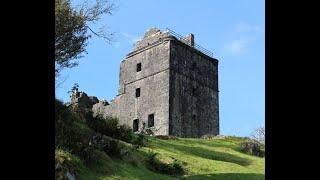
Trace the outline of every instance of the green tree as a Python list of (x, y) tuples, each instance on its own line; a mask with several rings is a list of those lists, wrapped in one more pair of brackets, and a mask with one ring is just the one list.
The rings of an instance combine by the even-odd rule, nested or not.
[(97, 0), (91, 7), (86, 0), (79, 8), (75, 8), (71, 6), (70, 0), (55, 0), (55, 67), (56, 77), (58, 76), (60, 71), (65, 68), (71, 68), (78, 65), (77, 59), (81, 57), (86, 51), (87, 40), (91, 37), (92, 34), (105, 39), (109, 44), (113, 33), (107, 34), (103, 27), (98, 30), (100, 31), (95, 31), (87, 24), (94, 23), (100, 20), (101, 16), (106, 14), (110, 15), (115, 5), (107, 0)]
[(71, 89), (69, 92), (68, 90), (68, 92), (71, 98), (76, 92), (78, 92), (79, 91), (79, 87), (78, 83), (74, 83), (74, 84)]

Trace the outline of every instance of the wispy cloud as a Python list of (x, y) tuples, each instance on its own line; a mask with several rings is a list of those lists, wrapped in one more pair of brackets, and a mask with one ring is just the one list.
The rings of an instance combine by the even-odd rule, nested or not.
[(240, 22), (236, 24), (235, 25), (233, 31), (233, 36), (234, 34), (235, 38), (236, 39), (232, 40), (225, 45), (225, 48), (227, 52), (233, 55), (241, 55), (247, 52), (252, 44), (253, 44), (257, 37), (258, 36), (260, 36), (262, 31), (264, 30), (262, 26), (256, 25), (252, 25), (248, 23), (244, 22)]
[(133, 35), (129, 33), (123, 32), (122, 31), (122, 35), (126, 38), (132, 43), (134, 43), (139, 40), (143, 38), (142, 37)]
[(237, 39), (239, 40), (235, 40), (226, 45), (226, 48), (228, 52), (234, 55), (238, 55), (242, 54), (246, 52), (249, 44), (250, 42), (250, 40), (248, 39)]

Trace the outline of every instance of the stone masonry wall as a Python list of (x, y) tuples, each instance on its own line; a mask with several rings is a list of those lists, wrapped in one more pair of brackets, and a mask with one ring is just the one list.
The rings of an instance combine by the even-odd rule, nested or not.
[[(112, 100), (108, 106), (94, 106), (94, 112), (98, 111), (106, 116), (115, 116), (119, 118), (121, 124), (127, 124), (132, 128), (134, 119), (139, 119), (139, 129), (141, 130), (143, 121), (147, 126), (148, 115), (154, 113), (154, 125), (157, 130), (156, 134), (168, 135), (169, 131), (169, 41), (162, 41), (146, 49), (139, 49), (129, 54), (126, 59), (121, 62), (120, 71), (120, 78), (119, 95), (113, 100)], [(140, 97), (136, 98), (135, 95), (136, 88), (141, 88)], [(142, 68), (140, 72), (136, 72), (137, 63), (141, 63)]]
[(204, 135), (215, 135), (219, 134), (219, 123), (218, 100), (218, 75), (217, 60), (197, 52), (196, 50), (188, 46), (177, 41), (172, 41), (170, 51), (171, 51), (170, 70), (170, 134), (182, 137), (200, 137)]

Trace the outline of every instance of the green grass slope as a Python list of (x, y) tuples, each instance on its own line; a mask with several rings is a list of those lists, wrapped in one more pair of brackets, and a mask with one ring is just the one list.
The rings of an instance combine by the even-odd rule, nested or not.
[(265, 160), (266, 159), (245, 154), (239, 151), (239, 143), (244, 139), (232, 137), (228, 137), (223, 139), (203, 139), (181, 138), (174, 140), (164, 140), (153, 137), (148, 137), (149, 142), (147, 146), (142, 148), (134, 155), (132, 157), (142, 161), (143, 152), (157, 152), (160, 159), (165, 162), (171, 159), (175, 159), (182, 162), (186, 175), (175, 177), (163, 174), (156, 173), (146, 168), (144, 162), (139, 162), (136, 164), (130, 163), (130, 159), (126, 160), (113, 159), (104, 154), (101, 159), (100, 163), (90, 168), (86, 167), (77, 157), (67, 153), (64, 153), (68, 156), (75, 162), (80, 171), (78, 176), (82, 179), (128, 179), (132, 180), (137, 179), (160, 179), (205, 179), (242, 180), (259, 180), (264, 179), (264, 166)]
[[(258, 157), (246, 154), (240, 151), (240, 144), (248, 139), (236, 137), (223, 137), (207, 139), (183, 138), (153, 137), (151, 136), (139, 136), (132, 134), (132, 136), (143, 137), (147, 139), (147, 143), (141, 143), (145, 145), (139, 148), (133, 141), (125, 142), (118, 139), (127, 139), (119, 137), (126, 137), (133, 132), (129, 129), (121, 128), (117, 126), (111, 125), (114, 121), (101, 119), (94, 119), (81, 111), (77, 111), (64, 105), (60, 102), (56, 100), (56, 114), (55, 127), (56, 131), (55, 142), (56, 147), (55, 152), (55, 159), (56, 179), (65, 179), (65, 175), (69, 173), (75, 175), (77, 179), (88, 180), (126, 179), (131, 180), (146, 180), (155, 179), (159, 180), (174, 179), (221, 179), (226, 180), (231, 179), (242, 180), (259, 180), (264, 179), (265, 159), (261, 157)], [(103, 132), (105, 136), (99, 135), (98, 131)], [(121, 132), (117, 137), (113, 135), (118, 133)], [(96, 139), (92, 137), (100, 137), (100, 140)], [(167, 174), (176, 174), (174, 177)], [(162, 174), (158, 172), (165, 172), (166, 174)], [(111, 134), (109, 131), (116, 132)], [(108, 126), (104, 122), (108, 122)], [(98, 126), (101, 130), (97, 129)]]
[(165, 140), (150, 138), (150, 142), (148, 147), (144, 148), (144, 150), (150, 149), (161, 154), (163, 156), (176, 158), (178, 160), (183, 162), (186, 172), (185, 179), (257, 179), (264, 179), (264, 165), (265, 159), (260, 157), (250, 156), (239, 151), (239, 144), (244, 140), (241, 138), (228, 137), (223, 139), (190, 139), (179, 138), (176, 140)]

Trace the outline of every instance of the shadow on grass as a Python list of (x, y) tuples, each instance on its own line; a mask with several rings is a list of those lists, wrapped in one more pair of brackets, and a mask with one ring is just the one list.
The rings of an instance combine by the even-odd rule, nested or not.
[(204, 179), (217, 180), (264, 180), (265, 178), (264, 174), (246, 173), (223, 173), (219, 174), (206, 174), (190, 176), (182, 179), (193, 180), (200, 180)]
[(206, 149), (201, 147), (193, 147), (181, 145), (174, 144), (168, 143), (164, 141), (157, 141), (158, 145), (162, 144), (161, 145), (161, 148), (169, 150), (179, 151), (185, 154), (187, 154), (197, 156), (208, 159), (221, 161), (233, 163), (238, 164), (244, 166), (250, 165), (251, 163), (251, 161), (245, 158), (244, 158), (234, 155), (228, 153), (220, 152), (215, 151)]
[[(214, 139), (212, 140), (202, 139), (183, 138), (181, 138), (176, 140), (177, 144), (181, 144), (182, 145), (186, 144), (195, 146), (200, 145), (200, 146), (217, 147), (229, 148), (238, 152), (242, 154), (249, 155), (241, 150), (240, 143), (241, 142), (235, 142), (235, 139), (240, 139), (237, 141), (243, 140), (244, 142), (245, 138), (240, 138), (236, 137), (237, 138)], [(154, 140), (153, 138), (152, 140)], [(253, 156), (252, 154), (251, 156)], [(256, 157), (255, 155), (254, 157)]]
[(231, 142), (225, 142), (228, 140), (211, 140), (213, 141), (203, 140), (202, 139), (196, 140), (183, 139), (179, 141), (181, 141), (181, 142), (194, 145), (205, 145), (209, 147), (221, 147), (228, 148), (232, 149), (237, 150), (237, 146), (238, 146), (235, 142), (229, 141)]

